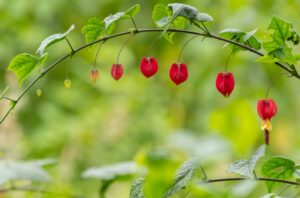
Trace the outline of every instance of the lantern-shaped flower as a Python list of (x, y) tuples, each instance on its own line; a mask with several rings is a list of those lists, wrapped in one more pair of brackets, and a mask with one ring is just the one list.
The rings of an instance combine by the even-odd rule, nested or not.
[(140, 69), (144, 76), (146, 76), (148, 78), (156, 74), (158, 70), (158, 65), (156, 59), (153, 57), (144, 57), (141, 62), (140, 67)]
[(235, 82), (233, 74), (229, 72), (230, 73), (222, 73), (222, 72), (218, 74), (216, 80), (216, 87), (219, 92), (226, 97), (230, 97), (229, 96), (233, 90), (235, 85)]
[(276, 115), (277, 111), (277, 106), (273, 99), (262, 99), (258, 101), (257, 106), (257, 111), (259, 115), (262, 120), (262, 124), (261, 128), (265, 131), (265, 140), (266, 144), (269, 144), (269, 132), (271, 131), (272, 127), (270, 121), (272, 118), (272, 117)]
[(186, 64), (182, 63), (178, 64), (180, 63), (173, 63), (171, 66), (169, 74), (172, 81), (177, 85), (181, 84), (182, 83), (187, 80), (188, 76), (188, 72)]
[(111, 68), (111, 73), (112, 77), (116, 80), (118, 80), (122, 77), (123, 73), (123, 66), (120, 64), (113, 64)]

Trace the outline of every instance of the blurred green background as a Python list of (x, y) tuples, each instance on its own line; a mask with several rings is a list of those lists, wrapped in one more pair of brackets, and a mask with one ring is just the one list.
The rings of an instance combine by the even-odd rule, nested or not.
[[(106, 42), (99, 55), (97, 65), (100, 77), (96, 84), (91, 83), (89, 76), (96, 50), (84, 50), (60, 64), (40, 81), (22, 100), (16, 109), (0, 127), (0, 143), (1, 159), (28, 160), (51, 158), (58, 160), (56, 164), (47, 168), (53, 180), (45, 186), (56, 191), (77, 193), (96, 198), (100, 182), (96, 179), (83, 179), (80, 174), (87, 168), (133, 160), (149, 168), (147, 193), (152, 197), (160, 197), (172, 180), (174, 172), (181, 163), (193, 156), (199, 156), (203, 161), (203, 165), (211, 178), (232, 176), (225, 172), (229, 162), (239, 159), (245, 159), (263, 143), (263, 134), (260, 130), (260, 120), (256, 112), (256, 101), (263, 97), (272, 77), (281, 72), (276, 66), (254, 62), (258, 57), (248, 52), (241, 52), (232, 58), (228, 68), (235, 75), (236, 86), (232, 95), (227, 100), (215, 90), (215, 80), (217, 73), (223, 71), (230, 48), (223, 48), (224, 43), (214, 40), (197, 38), (186, 47), (181, 60), (188, 65), (189, 75), (188, 81), (177, 87), (170, 81), (168, 72), (171, 64), (176, 61), (181, 47), (192, 35), (175, 34), (173, 45), (162, 39), (156, 42), (151, 51), (151, 55), (156, 57), (159, 63), (159, 72), (155, 77), (147, 79), (140, 73), (139, 64), (152, 40), (159, 33), (137, 34), (123, 50), (120, 60), (125, 69), (124, 77), (117, 83), (110, 75), (110, 67), (116, 60), (118, 51), (127, 37), (120, 37)], [(84, 43), (84, 38), (80, 31), (89, 17), (95, 16), (102, 19), (112, 13), (125, 10), (136, 3), (141, 3), (141, 12), (135, 17), (138, 27), (155, 27), (150, 16), (155, 3), (169, 3), (174, 1), (60, 0), (0, 0), (0, 89), (10, 86), (7, 96), (16, 97), (22, 91), (13, 73), (5, 71), (9, 62), (17, 53), (26, 52), (34, 54), (41, 41), (49, 35), (67, 30), (72, 23), (77, 27), (68, 37), (75, 48)], [(216, 33), (226, 28), (237, 28), (248, 32), (258, 27), (257, 37), (262, 40), (272, 16), (276, 15), (292, 22), (299, 33), (300, 1), (292, 0), (202, 0), (200, 1), (181, 1), (211, 15), (215, 20), (207, 25), (212, 32)], [(271, 89), (270, 96), (278, 103), (278, 114), (272, 121), (271, 144), (268, 148), (268, 155), (284, 155), (299, 163), (300, 144), (299, 131), (300, 103), (299, 80), (292, 78), (279, 78)], [(257, 197), (267, 193), (264, 183), (248, 184), (248, 193), (236, 191), (238, 182), (194, 187), (188, 197)], [(129, 189), (133, 178), (113, 183), (108, 190), (107, 197), (128, 197)], [(69, 50), (65, 41), (48, 48), (49, 55), (48, 64), (60, 57)], [(133, 28), (129, 20), (118, 23), (115, 33)], [(20, 192), (0, 196), (1, 197), (30, 197), (34, 195)], [(63, 83), (67, 75), (72, 81), (72, 89), (66, 89)], [(3, 115), (8, 104), (1, 100), (0, 109)], [(36, 91), (39, 87), (42, 91), (42, 96), (37, 98)], [(43, 195), (42, 197), (52, 197), (55, 195)], [(23, 89), (29, 81), (24, 82)], [(193, 26), (187, 29), (196, 30)]]

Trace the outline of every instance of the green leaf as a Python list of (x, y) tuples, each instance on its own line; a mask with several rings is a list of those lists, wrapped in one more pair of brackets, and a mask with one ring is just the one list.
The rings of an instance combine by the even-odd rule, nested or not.
[(169, 42), (173, 43), (172, 38), (174, 35), (174, 33), (167, 32), (168, 28), (184, 29), (187, 23), (189, 22), (192, 24), (194, 23), (212, 21), (213, 19), (209, 15), (204, 13), (200, 13), (196, 8), (188, 5), (177, 3), (173, 3), (175, 4), (168, 4), (168, 6), (166, 6), (162, 4), (156, 4), (153, 10), (152, 15), (153, 20), (158, 27), (164, 27), (164, 30), (162, 34)]
[(256, 60), (257, 62), (272, 63), (280, 61), (279, 60), (279, 59), (267, 54), (261, 57)]
[(270, 24), (268, 27), (268, 31), (270, 39), (267, 40), (262, 44), (264, 49), (268, 52), (269, 55), (277, 59), (290, 65), (294, 65), (297, 61), (297, 57), (293, 55), (292, 50), (292, 48), (285, 42), (290, 41), (296, 46), (299, 42), (299, 36), (295, 31), (292, 24), (291, 23), (284, 20), (275, 16), (273, 16)]
[(213, 18), (209, 15), (208, 14), (199, 12), (198, 9), (189, 5), (178, 3), (171, 3), (173, 4), (168, 4), (168, 6), (172, 11), (172, 16), (171, 21), (172, 21), (178, 17), (181, 16), (187, 19), (192, 23), (199, 22), (206, 22), (213, 21)]
[(133, 183), (131, 187), (129, 198), (145, 198), (144, 192), (143, 187), (144, 189), (144, 184), (145, 182), (143, 178), (140, 178), (136, 179)]
[[(288, 179), (292, 178), (296, 168), (295, 164), (292, 160), (282, 157), (272, 157), (272, 158), (265, 162), (263, 165), (261, 170), (263, 175), (269, 178), (280, 179)], [(274, 182), (268, 181), (267, 183), (266, 181), (267, 187), (270, 193), (276, 184), (276, 182)]]
[(285, 45), (285, 41), (291, 36), (293, 35), (293, 29), (292, 24), (286, 21), (275, 16), (274, 17), (273, 15), (272, 20), (268, 28), (268, 30), (272, 32), (272, 36), (273, 42), (277, 43), (278, 45), (283, 46)]
[(164, 195), (164, 198), (166, 198), (170, 197), (176, 193), (180, 191), (186, 187), (192, 179), (193, 176), (196, 170), (201, 166), (198, 159), (192, 158), (186, 162), (176, 171), (175, 180), (174, 184), (170, 187)]
[(158, 27), (163, 27), (169, 23), (170, 19), (169, 15), (170, 15), (168, 8), (168, 7), (162, 4), (156, 4), (154, 7), (152, 14), (152, 18), (155, 23)]
[(89, 43), (97, 40), (99, 37), (104, 35), (105, 28), (105, 24), (97, 18), (95, 17), (93, 17), (89, 19), (86, 25), (82, 28), (81, 32), (84, 34), (86, 43)]
[(139, 13), (140, 11), (140, 4), (136, 4), (130, 8), (126, 11), (125, 10), (125, 14), (131, 16), (132, 17)]
[(21, 53), (14, 57), (12, 61), (10, 63), (8, 67), (8, 70), (13, 71), (16, 75), (19, 81), (19, 85), (22, 85), (23, 81), (40, 65), (43, 65), (49, 55), (45, 54), (40, 58), (25, 53)]
[(95, 178), (101, 180), (114, 180), (118, 177), (126, 176), (130, 176), (133, 175), (139, 171), (135, 163), (133, 162), (121, 162), (123, 163), (112, 164), (112, 165), (90, 168), (86, 170), (82, 173), (82, 177), (85, 178)]
[(116, 23), (117, 22), (121, 20), (126, 18), (130, 18), (130, 16), (125, 14), (124, 12), (117, 12), (117, 13), (110, 15), (104, 19), (105, 27), (105, 32), (107, 35), (111, 34), (114, 29), (115, 29)]
[(26, 180), (31, 181), (46, 182), (50, 181), (50, 177), (46, 171), (42, 169), (42, 168), (43, 163), (41, 164), (34, 162), (17, 162), (1, 161), (0, 164), (0, 185), (17, 180)]
[[(261, 44), (256, 38), (254, 35), (256, 33), (256, 29), (249, 32), (244, 32), (238, 29), (233, 28), (229, 28), (221, 31), (219, 33), (220, 36), (229, 40), (231, 40), (242, 44), (248, 46), (257, 50), (261, 49)], [(235, 54), (236, 53), (241, 50), (245, 50), (245, 49), (235, 45), (229, 44), (232, 46), (232, 50)]]
[(253, 172), (259, 159), (265, 155), (266, 146), (264, 145), (263, 145), (258, 148), (258, 149), (251, 157), (249, 160), (239, 160), (234, 162), (229, 165), (228, 170), (229, 173), (234, 173), (238, 174), (242, 176), (248, 177), (252, 177), (253, 176)]
[(66, 38), (66, 37), (75, 27), (74, 23), (73, 25), (71, 25), (69, 29), (64, 33), (60, 33), (52, 35), (43, 40), (40, 45), (36, 52), (37, 53), (41, 55), (39, 56), (44, 56), (44, 50), (51, 45), (52, 45)]
[(237, 37), (239, 37), (244, 34), (241, 30), (233, 28), (228, 28), (226, 29), (225, 29), (219, 32), (219, 35), (223, 37), (224, 38), (231, 40), (233, 40)]

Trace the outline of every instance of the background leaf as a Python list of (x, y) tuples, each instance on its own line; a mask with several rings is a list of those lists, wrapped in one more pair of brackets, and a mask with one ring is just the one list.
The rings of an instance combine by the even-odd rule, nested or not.
[(43, 163), (37, 162), (13, 162), (1, 161), (0, 164), (0, 185), (4, 184), (5, 183), (17, 180), (26, 180), (31, 181), (46, 182), (50, 181), (50, 177), (46, 171), (41, 168), (41, 166), (46, 165), (44, 164), (45, 160)]
[[(270, 178), (281, 179), (288, 179), (292, 178), (296, 168), (295, 165), (295, 164), (292, 160), (282, 157), (272, 157), (272, 158), (265, 162), (263, 165), (261, 170), (263, 175)], [(268, 182), (270, 181), (266, 182), (269, 193), (270, 193), (276, 184), (275, 182)]]
[(86, 170), (82, 173), (82, 177), (85, 178), (95, 178), (101, 180), (113, 180), (120, 176), (126, 176), (135, 175), (133, 174), (137, 173), (138, 169), (135, 163), (133, 162), (124, 162), (120, 163), (104, 166), (92, 168), (90, 168)]
[(39, 56), (44, 56), (44, 50), (51, 45), (52, 45), (66, 38), (66, 37), (71, 31), (75, 29), (75, 25), (73, 25), (75, 24), (71, 25), (69, 29), (64, 33), (60, 33), (52, 35), (43, 40), (40, 45), (36, 52), (37, 53), (41, 55)]
[(145, 198), (144, 192), (143, 190), (144, 184), (145, 182), (143, 178), (139, 178), (137, 179), (133, 182), (133, 183), (131, 187), (129, 198)]
[(189, 183), (191, 180), (195, 172), (200, 166), (199, 160), (195, 158), (192, 158), (186, 162), (176, 171), (175, 180), (174, 184), (168, 189), (164, 196), (166, 198), (171, 197), (171, 196), (185, 188)]
[(234, 173), (238, 174), (242, 176), (251, 177), (253, 176), (253, 172), (259, 159), (265, 155), (266, 146), (264, 145), (263, 145), (258, 148), (258, 149), (251, 157), (249, 160), (239, 160), (234, 162), (229, 165), (228, 170), (229, 173)]

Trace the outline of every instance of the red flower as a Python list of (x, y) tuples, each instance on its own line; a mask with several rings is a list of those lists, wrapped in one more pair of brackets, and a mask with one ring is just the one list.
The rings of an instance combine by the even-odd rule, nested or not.
[(158, 65), (156, 59), (152, 57), (147, 57), (149, 58), (144, 57), (141, 62), (140, 67), (141, 72), (148, 78), (156, 74), (158, 70)]
[(179, 64), (173, 63), (171, 66), (169, 74), (172, 81), (177, 85), (181, 84), (182, 83), (187, 80), (188, 76), (188, 71), (186, 65), (186, 64), (181, 63)]
[(225, 73), (225, 74), (221, 72), (221, 73), (218, 74), (216, 80), (216, 87), (219, 92), (226, 97), (230, 97), (229, 96), (233, 90), (235, 85), (235, 82), (233, 74), (229, 72), (230, 73)]
[(276, 115), (277, 111), (277, 106), (273, 99), (262, 99), (258, 101), (257, 106), (257, 111), (259, 115), (262, 120), (262, 124), (261, 128), (265, 131), (265, 140), (266, 144), (269, 144), (269, 132), (271, 131), (272, 127), (270, 121), (272, 118), (272, 117)]
[(95, 83), (98, 79), (99, 77), (98, 70), (96, 69), (92, 69), (90, 73), (90, 77), (91, 81)]
[(262, 120), (271, 120), (272, 117), (276, 115), (277, 111), (277, 106), (273, 99), (261, 99), (263, 100), (259, 100), (257, 104), (257, 111), (259, 115)]
[(118, 80), (122, 77), (123, 73), (123, 68), (121, 64), (113, 64), (111, 68), (111, 73), (112, 77), (116, 80)]

